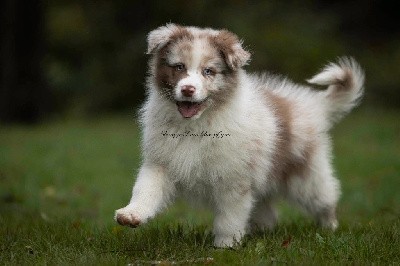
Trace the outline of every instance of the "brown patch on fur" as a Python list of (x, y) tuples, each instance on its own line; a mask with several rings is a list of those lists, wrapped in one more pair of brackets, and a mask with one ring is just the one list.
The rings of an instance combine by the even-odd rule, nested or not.
[(151, 32), (148, 37), (148, 47), (147, 54), (155, 54), (170, 43), (178, 39), (185, 39), (183, 38), (189, 39), (193, 37), (193, 36), (188, 29), (179, 25), (173, 24), (167, 24), (167, 25), (159, 28)]
[(178, 26), (177, 28), (170, 37), (170, 40), (171, 42), (176, 41), (180, 39), (193, 40), (194, 36), (193, 35), (189, 30), (182, 26)]
[(182, 53), (190, 54), (191, 50), (191, 46), (190, 44), (194, 37), (192, 33), (184, 27), (178, 25), (176, 30), (173, 32), (169, 38), (169, 42), (160, 49), (158, 51), (155, 55), (155, 60), (151, 60), (151, 62), (155, 62), (155, 77), (157, 86), (161, 91), (162, 94), (169, 99), (174, 100), (173, 90), (178, 82), (183, 78), (188, 76), (186, 71), (176, 71), (175, 67), (168, 65), (167, 59), (170, 48), (173, 43), (175, 44), (179, 43), (180, 47), (179, 48)]
[[(236, 91), (239, 79), (237, 69), (241, 67), (250, 56), (250, 54), (242, 49), (240, 45), (240, 41), (236, 35), (226, 30), (222, 30), (216, 35), (205, 35), (204, 38), (210, 45), (210, 49), (214, 50), (210, 54), (203, 59), (203, 61), (212, 60), (216, 57), (219, 57), (221, 61), (220, 72), (218, 74), (222, 75), (223, 83), (217, 90), (209, 90), (211, 96), (213, 101), (212, 108), (215, 109), (222, 107), (233, 98), (233, 95)], [(229, 58), (233, 59), (230, 62)]]
[[(266, 91), (266, 97), (269, 103), (274, 109), (275, 114), (278, 120), (279, 126), (278, 138), (273, 157), (273, 165), (270, 173), (273, 177), (287, 180), (292, 175), (296, 173), (302, 175), (306, 169), (306, 165), (310, 158), (314, 149), (315, 145), (314, 143), (310, 141), (303, 150), (302, 157), (298, 157), (291, 152), (291, 146), (293, 142), (292, 127), (293, 116), (290, 104), (288, 100), (273, 93), (274, 92)], [(312, 130), (310, 127), (310, 134), (313, 135)]]
[(166, 44), (160, 47), (156, 45), (156, 49), (153, 50), (149, 53), (152, 55), (149, 62), (150, 75), (154, 76), (157, 89), (159, 89), (161, 94), (168, 99), (174, 100), (173, 90), (179, 80), (187, 76), (186, 71), (178, 71), (172, 66), (168, 65), (167, 57), (170, 51), (171, 45), (179, 42), (181, 46), (180, 50), (185, 52), (189, 54), (191, 49), (190, 42), (194, 37), (192, 33), (186, 28), (175, 24), (176, 28), (170, 35), (168, 38), (169, 40)]
[(317, 133), (314, 128), (310, 127), (311, 128), (308, 128), (307, 132), (310, 137), (310, 140), (306, 145), (303, 151), (303, 162), (305, 163), (309, 162), (315, 150), (317, 145), (316, 144)]
[(245, 65), (250, 58), (250, 53), (246, 51), (241, 47), (241, 43), (238, 37), (234, 34), (226, 30), (222, 30), (215, 36), (210, 36), (210, 43), (214, 44), (214, 45), (221, 53), (223, 57), (230, 69), (235, 70)]
[(160, 50), (157, 56), (156, 62), (155, 75), (158, 90), (159, 88), (162, 94), (167, 98), (173, 100), (174, 98), (173, 91), (179, 81), (184, 78), (188, 76), (186, 69), (182, 71), (177, 71), (174, 66), (168, 65), (167, 60), (169, 46), (166, 46)]
[(223, 58), (220, 54), (218, 50), (210, 43), (208, 38), (204, 38), (199, 40), (202, 44), (202, 55), (201, 59), (200, 64), (203, 67), (212, 67), (219, 70), (220, 72), (226, 70), (224, 69), (228, 68)]

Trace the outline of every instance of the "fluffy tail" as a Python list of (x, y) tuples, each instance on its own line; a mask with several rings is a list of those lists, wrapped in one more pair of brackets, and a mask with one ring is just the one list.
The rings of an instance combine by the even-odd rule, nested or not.
[(323, 70), (307, 81), (312, 84), (323, 85), (328, 86), (328, 89), (322, 93), (323, 101), (325, 104), (329, 120), (331, 125), (338, 121), (354, 107), (358, 105), (363, 95), (364, 87), (364, 81), (365, 75), (359, 64), (351, 57), (342, 57), (337, 60), (337, 63), (331, 63), (325, 66)]

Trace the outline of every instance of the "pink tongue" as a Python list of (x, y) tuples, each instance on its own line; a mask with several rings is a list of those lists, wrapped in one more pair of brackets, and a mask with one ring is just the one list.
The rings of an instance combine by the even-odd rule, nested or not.
[(178, 111), (180, 112), (182, 116), (186, 118), (190, 118), (198, 113), (200, 109), (201, 105), (200, 103), (196, 103), (185, 101), (181, 102), (177, 102), (178, 107)]

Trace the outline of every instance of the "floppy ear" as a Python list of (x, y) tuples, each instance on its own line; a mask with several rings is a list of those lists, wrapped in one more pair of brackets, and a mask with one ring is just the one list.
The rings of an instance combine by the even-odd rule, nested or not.
[(218, 48), (222, 53), (227, 64), (231, 69), (235, 70), (244, 66), (247, 65), (251, 58), (251, 54), (242, 47), (242, 43), (236, 35), (226, 30), (222, 30), (215, 36), (214, 40)]
[(164, 25), (150, 32), (147, 39), (148, 45), (147, 54), (151, 54), (159, 50), (168, 43), (173, 35), (179, 28), (179, 26), (171, 23)]

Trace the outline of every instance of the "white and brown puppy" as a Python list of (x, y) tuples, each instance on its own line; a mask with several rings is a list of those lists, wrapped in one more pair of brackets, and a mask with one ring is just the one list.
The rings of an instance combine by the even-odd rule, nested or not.
[(273, 227), (276, 223), (276, 214), (272, 205), (277, 197), (282, 196), (301, 207), (314, 217), (321, 226), (334, 229), (338, 226), (335, 211), (340, 192), (340, 185), (333, 172), (331, 164), (331, 145), (328, 133), (333, 124), (356, 105), (363, 93), (364, 73), (352, 58), (340, 58), (338, 62), (327, 65), (321, 72), (310, 79), (309, 83), (328, 86), (326, 90), (314, 90), (309, 87), (295, 84), (284, 78), (273, 76), (248, 74), (241, 68), (250, 61), (250, 53), (244, 49), (241, 42), (235, 34), (225, 30), (204, 29), (168, 24), (151, 31), (148, 36), (149, 74), (147, 82), (148, 97), (141, 111), (143, 162), (134, 186), (130, 202), (127, 206), (116, 211), (115, 219), (119, 224), (135, 227), (146, 222), (164, 208), (178, 195), (185, 195), (197, 200), (202, 199), (210, 204), (215, 214), (214, 229), (215, 238), (214, 245), (218, 247), (231, 246), (252, 228), (264, 229)]

